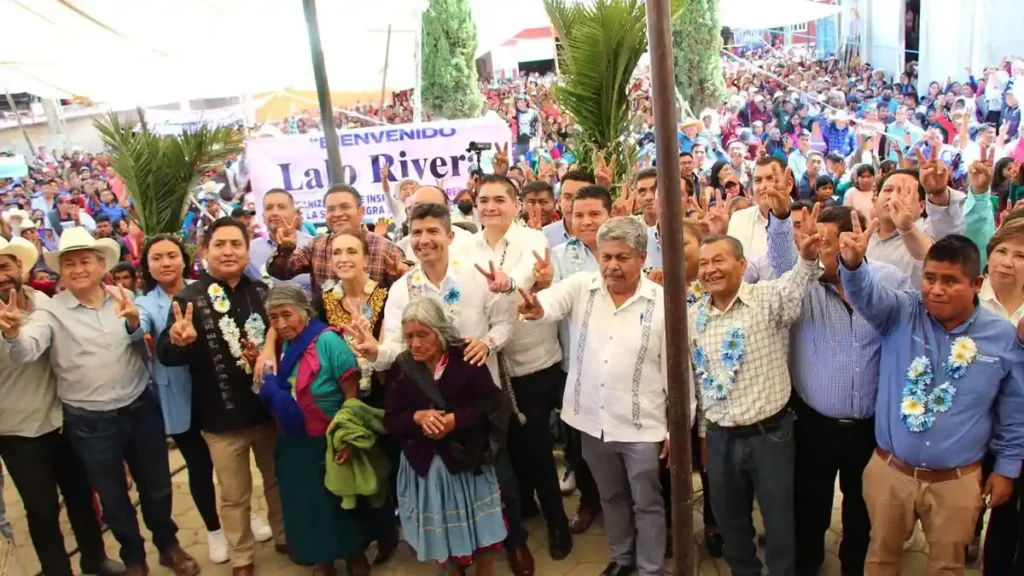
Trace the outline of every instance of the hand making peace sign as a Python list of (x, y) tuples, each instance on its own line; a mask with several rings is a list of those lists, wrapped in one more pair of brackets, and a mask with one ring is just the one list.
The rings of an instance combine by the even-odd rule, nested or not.
[(841, 233), (839, 238), (840, 252), (843, 264), (850, 269), (854, 269), (860, 266), (864, 259), (867, 248), (871, 238), (878, 227), (878, 219), (872, 219), (867, 230), (862, 230), (860, 222), (860, 217), (855, 212), (851, 214), (852, 220), (852, 232), (845, 232)]
[(493, 171), (495, 175), (506, 175), (510, 167), (508, 153), (509, 145), (507, 142), (503, 144), (495, 143), (494, 142), (495, 154), (492, 160)]
[(288, 253), (295, 250), (297, 246), (297, 228), (300, 224), (300, 218), (297, 214), (290, 222), (286, 220), (285, 224), (276, 230), (274, 241), (278, 244), (278, 249), (284, 253)]
[(2, 331), (5, 338), (12, 339), (18, 336), (22, 322), (22, 315), (17, 303), (17, 292), (12, 288), (9, 293), (9, 297), (6, 303), (0, 301), (0, 331)]
[(618, 199), (613, 203), (611, 215), (613, 217), (631, 216), (635, 211), (636, 207), (636, 199), (635, 194), (631, 194), (631, 186), (627, 183), (623, 183), (621, 187), (621, 193)]
[(358, 356), (372, 361), (376, 360), (378, 353), (378, 343), (371, 333), (368, 322), (359, 322), (355, 321), (350, 324), (341, 326), (343, 330), (350, 338), (349, 344), (354, 353)]
[(943, 161), (939, 159), (939, 153), (940, 143), (932, 142), (930, 149), (930, 157), (926, 160), (922, 154), (920, 148), (914, 148), (919, 164), (919, 174), (920, 182), (925, 189), (929, 196), (935, 194), (941, 194), (945, 192), (948, 186), (950, 175), (950, 170)]
[(545, 253), (543, 257), (537, 252), (533, 250), (533, 254), (536, 261), (533, 268), (533, 275), (535, 279), (534, 289), (535, 291), (547, 288), (552, 284), (554, 270), (551, 258), (551, 252), (550, 248), (545, 248)]
[(541, 211), (539, 206), (535, 204), (527, 204), (526, 208), (527, 214), (527, 227), (537, 230), (542, 230), (543, 226), (543, 220), (541, 215)]
[(538, 320), (544, 316), (544, 311), (541, 305), (534, 295), (529, 294), (526, 290), (519, 288), (519, 292), (522, 298), (518, 306), (518, 311), (521, 317), (526, 320)]
[(995, 146), (980, 145), (980, 157), (969, 165), (969, 178), (971, 190), (974, 194), (983, 194), (988, 191), (992, 181), (994, 173), (994, 166)]
[(193, 305), (190, 301), (183, 316), (180, 306), (178, 302), (173, 302), (172, 309), (174, 322), (169, 329), (169, 335), (172, 345), (179, 347), (185, 347), (191, 344), (196, 340), (198, 336), (193, 324)]
[(129, 332), (133, 332), (140, 327), (140, 312), (124, 287), (120, 287), (119, 292), (111, 292), (111, 296), (115, 301), (115, 311), (118, 316), (124, 318)]
[(603, 151), (596, 150), (594, 154), (594, 166), (595, 180), (596, 184), (610, 190), (612, 186), (617, 162), (617, 157), (613, 155), (610, 164), (607, 162)]
[(503, 271), (495, 268), (493, 261), (489, 262), (489, 271), (482, 268), (479, 264), (475, 264), (476, 269), (488, 280), (488, 289), (493, 293), (500, 293), (505, 294), (511, 292), (511, 280)]

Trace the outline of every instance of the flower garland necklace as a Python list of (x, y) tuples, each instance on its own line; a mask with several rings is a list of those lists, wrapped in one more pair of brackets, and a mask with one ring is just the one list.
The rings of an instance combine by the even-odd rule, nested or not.
[(703, 298), (705, 293), (700, 280), (694, 280), (690, 285), (687, 294), (687, 305), (690, 306), (694, 305)]
[(582, 265), (585, 261), (585, 253), (583, 250), (583, 245), (582, 241), (575, 237), (570, 239), (566, 243), (566, 250), (567, 256), (570, 262), (576, 265)]
[[(457, 284), (453, 280), (447, 289), (442, 289), (440, 294), (445, 314), (448, 319), (453, 325), (458, 326), (459, 316), (459, 303), (461, 299), (461, 291)], [(426, 277), (422, 270), (421, 266), (417, 265), (409, 275), (408, 286), (410, 297), (419, 296), (424, 296), (426, 285)], [(449, 265), (452, 267), (453, 276), (457, 275), (461, 267), (460, 263), (456, 260), (452, 260)], [(446, 276), (445, 281), (449, 278)]]
[[(360, 356), (356, 356), (357, 364), (360, 370), (360, 390), (365, 392), (371, 390), (372, 386), (373, 362)], [(345, 295), (343, 283), (332, 279), (323, 283), (322, 288), (323, 293), (330, 292), (342, 305), (344, 310), (344, 299)], [(363, 302), (361, 306), (361, 313), (368, 323), (372, 323), (373, 311), (368, 302)], [(368, 298), (372, 295), (377, 286), (376, 282), (368, 279), (363, 288), (363, 294)], [(351, 348), (353, 344), (353, 338), (349, 333), (344, 333), (342, 337)]]
[[(725, 374), (718, 377), (713, 376), (708, 361), (708, 357), (702, 346), (695, 345), (691, 355), (696, 379), (700, 387), (701, 395), (705, 405), (715, 402), (727, 400), (735, 385), (736, 375), (744, 358), (745, 340), (745, 331), (737, 324), (732, 324), (727, 329), (720, 351), (719, 361), (725, 369)], [(705, 293), (699, 303), (697, 313), (697, 333), (704, 333), (708, 319), (707, 308), (711, 294)]]
[(241, 341), (244, 337), (258, 348), (263, 348), (266, 332), (266, 327), (261, 317), (255, 313), (250, 314), (244, 325), (245, 337), (238, 327), (234, 319), (227, 314), (231, 307), (230, 302), (223, 288), (218, 284), (214, 283), (209, 286), (207, 292), (214, 310), (222, 315), (218, 322), (218, 327), (221, 333), (222, 338), (228, 346), (230, 354), (236, 359), (236, 364), (247, 374), (251, 374), (252, 368), (243, 356), (243, 346)]
[(947, 412), (958, 389), (951, 382), (962, 378), (966, 373), (967, 369), (977, 356), (977, 346), (970, 337), (958, 337), (952, 342), (949, 355), (943, 366), (947, 381), (928, 392), (927, 389), (934, 379), (930, 358), (923, 355), (915, 358), (908, 368), (900, 407), (901, 419), (904, 425), (909, 431), (917, 433), (927, 431), (933, 426), (936, 414)]

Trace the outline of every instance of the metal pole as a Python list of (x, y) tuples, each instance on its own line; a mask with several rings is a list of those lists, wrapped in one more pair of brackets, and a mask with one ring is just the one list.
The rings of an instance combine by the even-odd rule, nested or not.
[(31, 157), (36, 158), (37, 156), (37, 151), (32, 142), (16, 108), (15, 102), (9, 90), (5, 87), (6, 100), (14, 115), (18, 125), (29, 148)]
[(339, 140), (335, 124), (328, 81), (321, 44), (316, 8), (316, 0), (302, 0), (308, 32), (308, 37), (321, 117), (322, 131), (325, 138), (328, 155), (329, 176), (331, 184), (343, 183), (342, 168), (339, 146)]
[[(423, 45), (424, 39), (422, 17), (421, 13), (419, 24), (417, 31), (417, 70), (414, 87), (413, 100), (414, 111), (413, 123), (420, 123), (422, 120), (422, 83), (423, 61)], [(425, 12), (429, 7), (424, 9)]]
[(679, 576), (694, 574), (694, 543), (693, 534), (690, 402), (693, 392), (689, 388), (687, 375), (690, 371), (687, 335), (685, 267), (683, 245), (683, 203), (678, 160), (679, 152), (675, 98), (670, 0), (647, 0), (646, 5), (655, 124), (655, 136), (658, 178), (657, 187), (660, 204), (660, 235), (663, 254), (666, 333), (669, 432), (671, 437), (672, 514), (674, 562), (674, 575)]
[(380, 101), (380, 114), (383, 115), (383, 111), (387, 79), (387, 74), (389, 62), (389, 57), (392, 27), (389, 23), (387, 34), (387, 38), (382, 82)]

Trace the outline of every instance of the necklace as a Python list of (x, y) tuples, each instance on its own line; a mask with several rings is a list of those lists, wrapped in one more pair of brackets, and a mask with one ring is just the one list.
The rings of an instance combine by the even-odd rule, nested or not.
[[(949, 410), (957, 390), (952, 382), (961, 378), (966, 374), (967, 369), (977, 356), (977, 346), (971, 338), (965, 336), (956, 338), (951, 344), (950, 353), (943, 366), (947, 381), (928, 392), (928, 386), (935, 380), (930, 359), (925, 355), (916, 357), (910, 364), (907, 371), (900, 407), (901, 419), (904, 425), (909, 431), (917, 433), (927, 431), (934, 425), (936, 414), (943, 413)], [(925, 352), (928, 345), (924, 342)]]
[(230, 353), (236, 360), (236, 364), (247, 374), (252, 373), (252, 368), (247, 360), (243, 356), (244, 347), (241, 340), (246, 339), (258, 348), (262, 348), (265, 340), (266, 328), (262, 318), (254, 312), (249, 315), (244, 324), (244, 335), (233, 318), (226, 313), (232, 309), (227, 295), (222, 286), (213, 282), (208, 288), (207, 293), (211, 301), (214, 311), (222, 315), (217, 324), (222, 338), (227, 345)]
[[(715, 375), (710, 367), (707, 354), (702, 346), (698, 345), (694, 346), (691, 356), (695, 377), (700, 387), (701, 395), (705, 405), (726, 400), (735, 385), (737, 373), (744, 358), (745, 340), (745, 332), (739, 324), (732, 324), (727, 328), (725, 337), (722, 343), (719, 355), (719, 363), (725, 368), (724, 373)], [(707, 306), (710, 299), (710, 294), (706, 293), (698, 304), (698, 312), (697, 329), (698, 333), (703, 333), (706, 327), (707, 319)]]

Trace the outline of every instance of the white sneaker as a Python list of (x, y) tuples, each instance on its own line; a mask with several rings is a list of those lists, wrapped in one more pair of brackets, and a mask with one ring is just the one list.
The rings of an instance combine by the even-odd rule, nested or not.
[(561, 493), (564, 497), (570, 495), (577, 489), (574, 472), (571, 469), (567, 468), (561, 478), (559, 484)]
[(210, 561), (216, 564), (226, 563), (229, 559), (228, 546), (223, 530), (218, 530), (214, 532), (208, 532), (208, 548)]
[(255, 514), (251, 514), (251, 530), (257, 542), (264, 542), (273, 538), (273, 532), (267, 522)]

